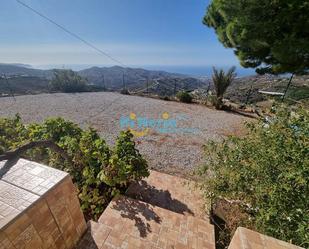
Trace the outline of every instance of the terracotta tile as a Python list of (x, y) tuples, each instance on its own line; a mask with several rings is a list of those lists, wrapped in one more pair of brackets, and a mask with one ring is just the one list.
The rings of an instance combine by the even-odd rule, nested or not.
[(236, 231), (229, 246), (229, 249), (249, 249), (253, 248), (262, 249), (294, 249), (301, 248), (283, 241), (278, 240), (276, 239), (259, 233), (242, 227), (239, 227)]

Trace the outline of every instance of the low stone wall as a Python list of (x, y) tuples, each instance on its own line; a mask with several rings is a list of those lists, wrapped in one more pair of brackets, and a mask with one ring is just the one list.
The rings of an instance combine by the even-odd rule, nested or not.
[(77, 243), (87, 229), (86, 223), (83, 215), (81, 211), (75, 187), (70, 177), (67, 173), (32, 162), (21, 159), (15, 163), (5, 162), (0, 164), (0, 248), (3, 249), (37, 249), (41, 248), (56, 249), (69, 249), (74, 248)]
[(302, 248), (294, 245), (265, 235), (259, 233), (242, 227), (238, 227), (236, 231), (228, 248), (229, 249), (304, 249)]

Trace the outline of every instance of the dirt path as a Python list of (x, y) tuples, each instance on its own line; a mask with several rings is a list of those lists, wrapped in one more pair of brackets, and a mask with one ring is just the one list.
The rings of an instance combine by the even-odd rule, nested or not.
[[(247, 119), (241, 116), (220, 111), (213, 110), (200, 105), (190, 104), (185, 104), (142, 97), (122, 95), (115, 93), (82, 93), (78, 94), (46, 94), (18, 96), (15, 103), (13, 98), (0, 98), (0, 117), (12, 116), (16, 113), (19, 113), (25, 122), (40, 122), (46, 118), (60, 116), (78, 123), (83, 127), (91, 126), (98, 130), (108, 143), (112, 144), (115, 138), (124, 125), (130, 121), (135, 132), (139, 137), (136, 138), (139, 150), (146, 158), (152, 168), (167, 172), (183, 173), (202, 163), (203, 152), (202, 147), (206, 140), (215, 139), (219, 139), (225, 135), (235, 133), (242, 129), (242, 124)], [(137, 124), (144, 125), (138, 129)], [(136, 114), (130, 116), (130, 112)], [(162, 122), (165, 124), (162, 129)]]

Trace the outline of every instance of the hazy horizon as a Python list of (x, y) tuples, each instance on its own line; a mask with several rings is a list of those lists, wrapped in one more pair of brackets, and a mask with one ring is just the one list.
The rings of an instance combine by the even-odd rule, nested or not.
[[(63, 26), (67, 29), (119, 61), (124, 65), (131, 67), (139, 67), (195, 75), (202, 75), (209, 74), (209, 69), (205, 69), (213, 66), (226, 68), (235, 65), (239, 70), (240, 75), (252, 74), (253, 70), (248, 70), (241, 67), (232, 49), (225, 48), (218, 40), (214, 31), (201, 23), (209, 2), (208, 0), (197, 0), (193, 2), (185, 0), (180, 0), (176, 3), (162, 0), (153, 1), (135, 0), (124, 0), (120, 1), (108, 0), (103, 1), (97, 0), (89, 1), (77, 0), (73, 3), (68, 0), (62, 0), (61, 7), (50, 0), (43, 1), (37, 0), (22, 0), (27, 5)], [(77, 68), (82, 68), (86, 65), (110, 65), (116, 63), (105, 56), (52, 24), (15, 1), (4, 1), (0, 11), (1, 44), (0, 48), (1, 60), (7, 63), (23, 63), (45, 68), (53, 67), (53, 65)]]
[[(194, 66), (186, 65), (128, 65), (128, 67), (133, 68), (140, 68), (148, 70), (163, 71), (182, 74), (189, 75), (197, 77), (201, 76), (206, 76), (210, 77), (212, 73), (213, 66), (201, 65)], [(52, 64), (38, 65), (34, 65), (27, 63), (17, 63), (19, 62), (10, 63), (0, 62), (0, 64), (23, 65), (21, 66), (29, 67), (35, 69), (41, 69), (45, 70), (52, 69), (71, 69), (77, 71), (93, 67), (107, 67), (120, 66), (116, 65), (109, 64), (111, 65), (87, 64)], [(242, 76), (255, 75), (254, 69), (247, 69), (240, 67), (236, 67), (236, 71), (238, 76)], [(222, 68), (227, 71), (231, 66), (227, 65), (225, 66), (220, 66), (217, 68)]]

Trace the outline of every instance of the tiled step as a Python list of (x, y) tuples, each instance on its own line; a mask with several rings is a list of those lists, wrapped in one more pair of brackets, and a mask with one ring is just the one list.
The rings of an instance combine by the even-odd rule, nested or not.
[(105, 243), (120, 248), (127, 246), (127, 248), (197, 248), (214, 249), (214, 229), (212, 225), (201, 219), (190, 216), (185, 216), (144, 202), (123, 196), (119, 196), (113, 200), (99, 219), (99, 223), (103, 224), (112, 229), (110, 234)]
[(111, 228), (93, 221), (89, 221), (87, 224), (87, 231), (79, 242), (77, 249), (97, 249), (104, 248), (104, 243), (111, 231)]
[(147, 249), (179, 248), (196, 249), (215, 249), (214, 232), (213, 226), (206, 221), (192, 216), (186, 216), (149, 204), (123, 196), (118, 196), (112, 201), (99, 219), (98, 223), (90, 222), (88, 231), (80, 243), (78, 249), (85, 249), (119, 248), (136, 249), (140, 248)]
[(250, 248), (255, 249), (253, 248), (262, 249), (305, 249), (297, 246), (265, 235), (242, 227), (238, 227), (232, 239), (228, 248), (229, 249), (245, 249)]
[(150, 175), (148, 178), (137, 183), (131, 184), (126, 193), (126, 195), (131, 197), (160, 207), (166, 209), (182, 214), (186, 215), (190, 215), (208, 220), (210, 219), (206, 214), (204, 207), (204, 203), (201, 191), (196, 187), (194, 182), (178, 177), (162, 173), (155, 171), (151, 171)]

